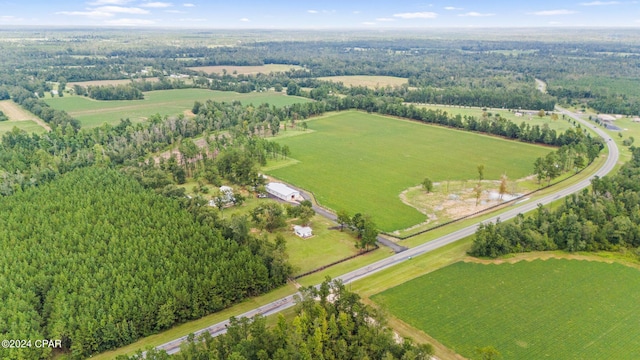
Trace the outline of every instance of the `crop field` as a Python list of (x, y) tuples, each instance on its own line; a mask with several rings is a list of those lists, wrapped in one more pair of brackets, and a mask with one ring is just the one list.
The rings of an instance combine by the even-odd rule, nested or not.
[(640, 79), (634, 78), (615, 78), (592, 76), (584, 76), (572, 79), (564, 79), (552, 81), (548, 86), (555, 87), (572, 87), (576, 86), (591, 89), (595, 92), (609, 94), (613, 93), (624, 94), (631, 96), (640, 96)]
[(145, 100), (100, 101), (78, 96), (69, 96), (44, 99), (53, 108), (67, 111), (70, 115), (80, 120), (83, 126), (89, 128), (99, 126), (104, 123), (117, 124), (122, 119), (128, 118), (134, 122), (140, 122), (155, 114), (166, 115), (177, 115), (191, 110), (195, 101), (201, 101), (212, 100), (220, 102), (230, 102), (238, 100), (245, 104), (252, 103), (256, 105), (266, 103), (277, 106), (282, 106), (302, 102), (306, 102), (311, 100), (302, 97), (288, 96), (276, 92), (248, 93), (244, 94), (233, 92), (215, 91), (203, 89), (179, 89), (175, 90), (165, 90), (144, 92)]
[(514, 264), (489, 265), (459, 262), (372, 296), (374, 301), (384, 306), (390, 313), (416, 328), (420, 329), (463, 356), (476, 358), (475, 349), (490, 346), (498, 350), (504, 359), (638, 359), (640, 339), (637, 335), (640, 319), (640, 270), (622, 265), (588, 261), (548, 259), (550, 260), (521, 261)]
[(348, 111), (309, 121), (308, 128), (314, 131), (302, 135), (276, 139), (281, 145), (288, 145), (291, 150), (291, 156), (300, 162), (265, 172), (271, 175), (313, 192), (318, 202), (336, 211), (343, 209), (353, 214), (357, 212), (370, 214), (382, 230), (389, 231), (406, 228), (424, 221), (426, 216), (402, 202), (399, 197), (400, 193), (407, 188), (418, 185), (426, 176), (434, 181), (453, 180), (471, 180), (477, 178), (477, 165), (485, 165), (484, 176), (486, 180), (497, 180), (504, 172), (512, 179), (523, 178), (531, 173), (535, 159), (550, 152), (550, 148), (439, 127), (354, 111)]
[(284, 64), (265, 64), (267, 65), (255, 66), (242, 66), (226, 65), (212, 66), (190, 67), (189, 69), (196, 71), (202, 71), (209, 74), (223, 74), (224, 70), (226, 70), (228, 74), (251, 75), (260, 73), (267, 74), (274, 72), (284, 72), (293, 69), (301, 69), (300, 66)]
[(337, 83), (342, 82), (346, 86), (362, 86), (371, 88), (391, 86), (400, 86), (408, 83), (408, 79), (404, 78), (389, 76), (376, 76), (356, 75), (351, 76), (339, 76), (319, 77), (318, 80), (329, 81)]

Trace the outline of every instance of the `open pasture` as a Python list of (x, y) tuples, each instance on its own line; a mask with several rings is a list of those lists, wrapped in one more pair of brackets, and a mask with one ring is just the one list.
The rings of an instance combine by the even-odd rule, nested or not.
[(309, 134), (275, 139), (282, 145), (288, 145), (292, 155), (300, 163), (267, 171), (271, 175), (313, 192), (320, 203), (336, 211), (344, 209), (352, 214), (358, 212), (370, 214), (382, 230), (389, 231), (406, 228), (424, 221), (426, 216), (415, 209), (401, 202), (399, 195), (403, 190), (419, 184), (427, 176), (433, 181), (454, 180), (470, 180), (478, 178), (477, 165), (485, 165), (484, 178), (496, 180), (505, 172), (511, 179), (523, 178), (531, 173), (535, 159), (550, 152), (550, 148), (506, 140), (498, 138), (355, 111), (348, 111), (308, 121)]
[(0, 135), (10, 131), (15, 127), (25, 131), (30, 134), (31, 133), (35, 133), (40, 134), (45, 132), (44, 128), (31, 120), (24, 120), (20, 121), (8, 121), (0, 122)]
[(285, 71), (301, 69), (301, 67), (296, 65), (280, 64), (265, 64), (267, 65), (253, 66), (244, 66), (226, 65), (210, 66), (190, 67), (189, 69), (196, 71), (202, 71), (208, 74), (223, 74), (226, 69), (227, 74), (234, 75), (254, 75), (259, 73), (266, 74), (274, 72), (285, 72)]
[(51, 107), (65, 111), (82, 122), (83, 127), (96, 127), (104, 123), (117, 124), (122, 119), (128, 118), (134, 122), (142, 122), (151, 115), (158, 114), (163, 115), (177, 115), (191, 110), (195, 101), (203, 102), (210, 100), (221, 102), (230, 102), (238, 100), (245, 104), (252, 103), (256, 105), (266, 103), (277, 106), (282, 106), (300, 102), (311, 101), (302, 97), (288, 96), (280, 93), (270, 92), (256, 92), (243, 94), (234, 92), (217, 91), (202, 89), (179, 89), (175, 90), (164, 90), (144, 92), (145, 100), (99, 101), (85, 97), (73, 96), (67, 96), (60, 98), (50, 98), (44, 99)]
[(371, 88), (391, 86), (391, 87), (404, 85), (408, 83), (408, 79), (404, 78), (389, 76), (379, 76), (357, 75), (351, 76), (339, 76), (319, 77), (318, 80), (329, 81), (337, 83), (341, 82), (346, 86), (362, 86)]
[(467, 358), (476, 358), (475, 349), (491, 345), (500, 352), (503, 359), (634, 359), (638, 357), (640, 339), (637, 334), (640, 317), (640, 270), (622, 265), (588, 261), (548, 259), (550, 260), (521, 261), (514, 264), (489, 265), (459, 262), (375, 295), (371, 298), (383, 306), (392, 314), (410, 325), (427, 333), (446, 346)]

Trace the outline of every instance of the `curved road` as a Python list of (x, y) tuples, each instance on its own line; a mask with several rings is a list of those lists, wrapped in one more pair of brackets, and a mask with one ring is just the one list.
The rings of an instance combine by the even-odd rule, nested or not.
[[(399, 253), (338, 277), (346, 284), (361, 279), (419, 255), (429, 252), (454, 242), (475, 233), (479, 223), (446, 235), (434, 240)], [(553, 201), (579, 191), (589, 186), (591, 178), (589, 178), (542, 198), (537, 201), (519, 206), (484, 221), (482, 223), (494, 222), (499, 219), (508, 220), (520, 214), (536, 209), (539, 204), (547, 204)], [(609, 173), (617, 163), (619, 155), (619, 151), (613, 140), (601, 128), (594, 128), (593, 124), (581, 119), (577, 115), (559, 107), (560, 112), (591, 128), (604, 139), (609, 151), (605, 164), (593, 175), (601, 177)], [(295, 304), (295, 296), (301, 295), (297, 293), (280, 299), (253, 310), (241, 314), (236, 317), (252, 317), (258, 314), (267, 315), (279, 312), (291, 307)], [(225, 333), (229, 321), (227, 320), (198, 331), (194, 334), (197, 336), (207, 331), (215, 336)], [(164, 350), (171, 354), (178, 352), (181, 343), (187, 340), (185, 336), (156, 347), (159, 350)]]

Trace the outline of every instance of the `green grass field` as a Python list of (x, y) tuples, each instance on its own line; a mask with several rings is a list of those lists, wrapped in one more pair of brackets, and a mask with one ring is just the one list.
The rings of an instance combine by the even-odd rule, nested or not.
[(309, 121), (310, 133), (275, 140), (291, 149), (291, 156), (301, 162), (266, 172), (271, 175), (313, 192), (320, 203), (334, 210), (346, 209), (352, 214), (358, 212), (371, 214), (381, 229), (388, 231), (405, 228), (424, 221), (425, 216), (413, 208), (402, 203), (398, 196), (402, 191), (418, 184), (426, 177), (430, 177), (433, 181), (477, 179), (477, 165), (485, 164), (484, 179), (497, 179), (505, 172), (512, 180), (530, 175), (535, 158), (545, 155), (552, 149), (543, 147), (434, 126), (353, 111), (349, 111)]
[(25, 131), (30, 134), (35, 133), (40, 134), (45, 132), (45, 129), (31, 120), (25, 120), (23, 121), (8, 121), (0, 122), (0, 135), (10, 131), (15, 127)]
[(80, 120), (83, 126), (88, 128), (99, 126), (104, 123), (117, 124), (121, 119), (128, 118), (135, 122), (143, 121), (150, 116), (157, 113), (161, 115), (177, 115), (191, 110), (195, 101), (201, 101), (212, 100), (220, 102), (230, 102), (238, 100), (245, 104), (252, 104), (256, 105), (267, 103), (277, 106), (283, 106), (295, 103), (306, 102), (311, 100), (302, 97), (288, 96), (276, 92), (250, 93), (243, 94), (234, 92), (215, 91), (203, 89), (178, 89), (176, 90), (165, 90), (144, 92), (145, 100), (117, 101), (99, 101), (84, 97), (74, 96), (69, 96), (53, 98), (46, 98), (45, 101), (53, 108), (66, 111), (72, 116)]
[(506, 359), (637, 359), (639, 355), (640, 339), (637, 335), (640, 322), (640, 270), (622, 265), (587, 261), (550, 259), (545, 261), (537, 260), (531, 262), (523, 261), (513, 264), (489, 265), (459, 262), (385, 291), (371, 298), (405, 322), (425, 332), (465, 357), (474, 357), (476, 347), (494, 346)]

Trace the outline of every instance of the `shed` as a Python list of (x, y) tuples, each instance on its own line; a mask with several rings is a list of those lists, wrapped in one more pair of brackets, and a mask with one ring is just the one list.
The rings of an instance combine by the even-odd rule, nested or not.
[(312, 236), (312, 228), (310, 227), (306, 227), (295, 225), (294, 227), (294, 231), (296, 235), (302, 238), (307, 238)]
[(294, 201), (302, 198), (301, 197), (299, 191), (293, 189), (281, 183), (270, 182), (266, 186), (266, 192), (274, 196), (283, 200), (290, 201)]

